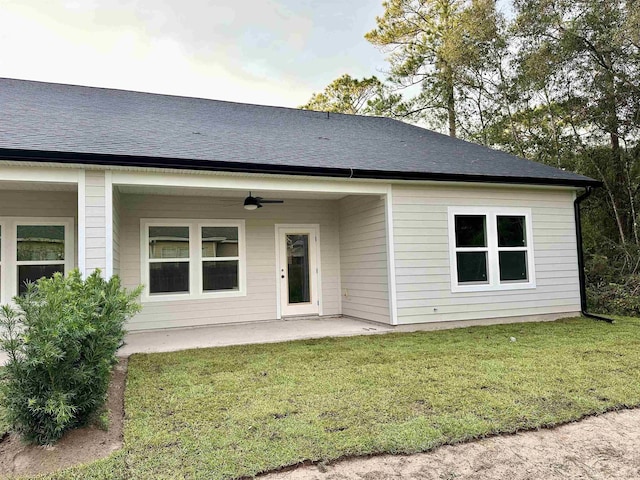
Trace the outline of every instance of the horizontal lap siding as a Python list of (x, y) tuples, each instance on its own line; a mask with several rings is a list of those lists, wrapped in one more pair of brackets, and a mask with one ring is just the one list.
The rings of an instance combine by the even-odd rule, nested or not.
[(106, 268), (106, 223), (105, 172), (101, 171), (87, 170), (85, 174), (85, 212), (86, 216), (85, 239), (86, 244), (85, 251), (86, 260), (85, 269), (87, 274), (96, 269), (100, 269), (104, 272)]
[[(550, 314), (572, 313), (580, 310), (577, 255), (573, 209), (573, 191), (519, 188), (451, 187), (440, 186), (418, 187), (393, 187), (394, 233), (398, 316), (399, 324)], [(537, 288), (507, 291), (451, 293), (450, 256), (448, 240), (448, 206), (491, 206), (531, 208), (532, 214), (536, 280)]]
[(351, 196), (340, 200), (340, 254), (342, 298), (342, 314), (384, 323), (390, 323), (389, 306), (385, 214), (385, 202), (378, 197), (369, 196), (365, 197)]
[(237, 297), (144, 303), (143, 310), (129, 324), (129, 330), (135, 330), (255, 321), (276, 319), (277, 313), (275, 250), (275, 224), (320, 224), (320, 234), (323, 315), (340, 314), (340, 279), (337, 201), (287, 200), (281, 205), (268, 205), (251, 213), (242, 208), (242, 199), (176, 196), (120, 194), (120, 272), (125, 286), (132, 288), (140, 283), (140, 218), (208, 219), (246, 219), (247, 297)]

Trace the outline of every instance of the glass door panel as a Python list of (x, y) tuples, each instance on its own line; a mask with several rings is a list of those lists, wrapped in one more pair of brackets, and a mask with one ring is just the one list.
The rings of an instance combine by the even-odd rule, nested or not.
[(309, 234), (287, 234), (286, 238), (288, 281), (288, 304), (310, 303), (310, 289)]

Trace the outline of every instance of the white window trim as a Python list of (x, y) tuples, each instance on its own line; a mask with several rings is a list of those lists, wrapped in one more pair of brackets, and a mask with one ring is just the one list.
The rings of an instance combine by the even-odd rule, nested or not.
[[(451, 284), (452, 293), (469, 292), (498, 291), (529, 289), (536, 289), (536, 283), (532, 217), (530, 208), (490, 207), (448, 207), (448, 228)], [(486, 215), (487, 241), (487, 269), (488, 283), (459, 283), (457, 273), (457, 251), (479, 251), (484, 249), (476, 248), (456, 248), (455, 227), (455, 215)], [(497, 226), (497, 216), (524, 216), (526, 224), (527, 259), (528, 281), (524, 282), (500, 282), (499, 273), (499, 251), (526, 250), (522, 247), (498, 247)]]
[[(0, 226), (2, 230), (2, 237), (0, 257), (1, 261), (0, 272), (0, 303), (7, 303), (18, 293), (17, 278), (18, 265), (39, 265), (64, 264), (65, 277), (75, 268), (74, 221), (73, 217), (0, 217)], [(64, 227), (65, 237), (65, 261), (17, 261), (17, 225), (60, 225)]]
[[(243, 297), (247, 295), (246, 280), (246, 254), (245, 221), (240, 219), (222, 220), (188, 219), (140, 219), (140, 228), (141, 281), (144, 287), (141, 299), (143, 303), (238, 297)], [(150, 294), (149, 289), (149, 242), (148, 233), (151, 226), (178, 227), (189, 227), (189, 292), (182, 293)], [(203, 291), (202, 270), (202, 264), (208, 257), (202, 257), (202, 227), (238, 227), (238, 235), (239, 289), (231, 291)], [(219, 257), (215, 260), (232, 259)], [(188, 259), (177, 259), (174, 261), (182, 261)]]

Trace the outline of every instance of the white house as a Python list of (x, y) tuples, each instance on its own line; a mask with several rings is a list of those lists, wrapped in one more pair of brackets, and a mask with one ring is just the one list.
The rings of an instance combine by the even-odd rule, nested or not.
[(349, 316), (392, 325), (479, 319), (556, 318), (581, 312), (581, 292), (574, 203), (576, 196), (597, 181), (390, 119), (336, 114), (143, 93), (5, 79), (0, 79), (0, 286), (2, 303), (19, 293), (25, 280), (77, 268), (86, 274), (99, 267), (106, 276), (118, 274), (128, 288), (144, 283), (143, 310), (128, 325), (135, 330), (270, 320), (293, 316)]

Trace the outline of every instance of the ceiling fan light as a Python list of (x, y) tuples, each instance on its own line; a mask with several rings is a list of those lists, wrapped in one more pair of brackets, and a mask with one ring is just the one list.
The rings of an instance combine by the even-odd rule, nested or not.
[(259, 206), (259, 204), (256, 198), (251, 196), (248, 196), (244, 201), (244, 209), (249, 210), (256, 210)]

